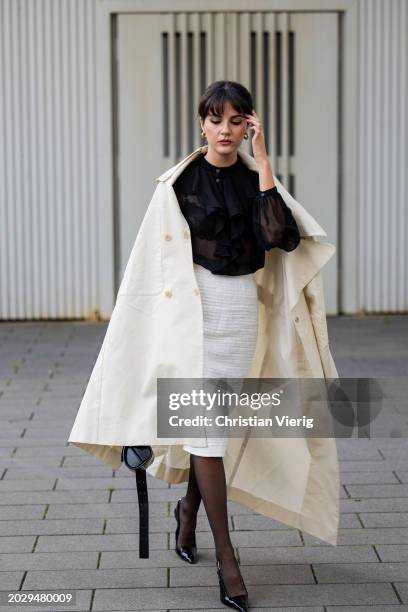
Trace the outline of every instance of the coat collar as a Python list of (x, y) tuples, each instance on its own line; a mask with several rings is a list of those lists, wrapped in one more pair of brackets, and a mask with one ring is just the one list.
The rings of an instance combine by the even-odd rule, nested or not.
[[(298, 225), (301, 237), (327, 236), (326, 232), (317, 222), (313, 217), (300, 203), (296, 201), (277, 178), (273, 175), (274, 182), (286, 203), (290, 208)], [(208, 145), (203, 145), (194, 150), (194, 151), (160, 175), (155, 180), (159, 182), (166, 182), (171, 187), (177, 178), (183, 171), (188, 164), (201, 154), (207, 152)], [(238, 149), (237, 153), (245, 164), (252, 170), (258, 172), (258, 167), (254, 158), (243, 150)]]
[[(191, 161), (202, 153), (206, 153), (209, 145), (203, 145), (194, 150), (194, 151), (179, 162), (167, 170), (155, 179), (157, 181), (166, 181), (170, 178), (170, 184), (173, 184), (178, 176)], [(258, 171), (257, 165), (253, 157), (252, 157), (244, 151), (238, 149), (237, 153), (248, 167), (253, 170)]]

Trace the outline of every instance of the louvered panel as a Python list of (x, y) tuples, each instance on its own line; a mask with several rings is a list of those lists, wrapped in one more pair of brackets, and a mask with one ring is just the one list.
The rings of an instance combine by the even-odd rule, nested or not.
[(188, 149), (188, 137), (190, 125), (189, 122), (189, 106), (191, 99), (189, 88), (189, 63), (191, 60), (191, 55), (189, 47), (189, 28), (188, 17), (185, 12), (177, 16), (177, 28), (179, 40), (178, 44), (180, 52), (177, 60), (180, 67), (179, 100), (178, 107), (182, 113), (180, 113), (181, 147), (178, 156)]
[(288, 111), (289, 95), (288, 86), (289, 80), (287, 77), (289, 71), (288, 60), (288, 39), (289, 19), (287, 13), (282, 13), (278, 18), (279, 35), (278, 36), (280, 68), (281, 78), (277, 84), (278, 96), (280, 96), (280, 106), (281, 110), (279, 127), (280, 135), (280, 144), (278, 162), (279, 177), (285, 184), (289, 186), (289, 174), (290, 170), (289, 157), (289, 143), (288, 139), (289, 127), (289, 116)]
[(205, 51), (206, 65), (206, 71), (205, 80), (200, 88), (200, 94), (203, 92), (207, 84), (215, 80), (215, 51), (214, 28), (214, 23), (215, 15), (212, 13), (204, 13), (202, 19), (203, 29), (206, 33), (207, 42)]
[(168, 45), (169, 55), (168, 59), (169, 89), (168, 88), (170, 115), (169, 135), (170, 151), (170, 158), (174, 164), (177, 159), (177, 108), (179, 104), (179, 99), (177, 98), (176, 79), (176, 73), (177, 65), (175, 60), (176, 54), (176, 35), (177, 15), (173, 14), (168, 17), (170, 23), (169, 32), (169, 38)]
[(95, 144), (96, 85), (95, 80), (95, 2), (87, 0), (38, 0), (27, 2), (0, 0), (1, 77), (3, 85), (0, 118), (1, 142), (0, 178), (1, 216), (0, 239), (0, 318), (7, 319), (74, 318), (92, 317), (98, 306), (98, 275)]
[(228, 73), (230, 79), (239, 81), (240, 52), (238, 41), (239, 41), (239, 14), (234, 12), (235, 13), (228, 13), (227, 16), (228, 38), (229, 42), (228, 49), (228, 58), (229, 62)]
[[(197, 126), (197, 118), (195, 111), (200, 96), (209, 82), (226, 78), (238, 80), (252, 91), (257, 112), (263, 119), (268, 150), (277, 162), (277, 153), (274, 145), (277, 124), (276, 119), (277, 101), (282, 109), (287, 107), (288, 92), (275, 84), (276, 61), (281, 62), (281, 75), (286, 68), (287, 54), (276, 55), (277, 32), (275, 31), (276, 19), (272, 13), (182, 13), (164, 15), (162, 19), (164, 48), (164, 93), (163, 114), (165, 125), (168, 115), (170, 122), (165, 131), (163, 155), (175, 163), (195, 147), (202, 143)], [(288, 151), (288, 131), (279, 126), (286, 139), (286, 151)], [(249, 141), (242, 144), (242, 148), (252, 154)], [(285, 167), (284, 156), (280, 164)], [(287, 80), (282, 81), (287, 88)]]
[(227, 63), (227, 41), (226, 18), (225, 13), (214, 13), (214, 32), (213, 39), (215, 44), (214, 65), (214, 80), (218, 80), (226, 78), (228, 68)]
[(252, 76), (254, 79), (254, 85), (252, 89), (252, 93), (254, 101), (254, 105), (257, 110), (258, 115), (263, 118), (264, 116), (264, 101), (263, 90), (264, 84), (263, 80), (264, 68), (263, 40), (264, 36), (264, 17), (262, 13), (254, 13), (252, 16), (252, 36), (253, 40), (252, 51), (254, 59), (253, 64)]
[[(247, 12), (245, 13), (241, 13), (239, 17), (239, 34), (240, 56), (240, 71), (238, 80), (251, 92), (251, 71), (252, 67), (251, 56), (251, 32), (252, 22), (251, 13)], [(250, 138), (241, 144), (242, 149), (249, 154), (251, 155)], [(252, 132), (248, 129), (248, 133)]]
[[(188, 149), (190, 151), (201, 145), (202, 141), (197, 123), (196, 111), (198, 103), (206, 78), (206, 70), (207, 66), (205, 54), (206, 52), (206, 36), (202, 24), (206, 17), (196, 13), (194, 13), (189, 16), (190, 22), (190, 27), (193, 39), (192, 44), (193, 56), (191, 80), (190, 86), (192, 91), (189, 111), (191, 118), (191, 134), (189, 139), (190, 145)], [(199, 75), (199, 78), (194, 78), (194, 75)]]
[(272, 13), (265, 14), (265, 29), (267, 33), (267, 50), (265, 60), (265, 72), (264, 76), (266, 92), (265, 93), (267, 103), (264, 109), (264, 116), (265, 134), (269, 157), (271, 161), (273, 170), (278, 168), (277, 164), (276, 141), (277, 128), (276, 115), (276, 31), (276, 16)]
[(408, 126), (407, 115), (407, 96), (408, 74), (407, 69), (408, 41), (408, 30), (407, 3), (403, 0), (388, 2), (384, 0), (362, 0), (360, 4), (360, 72), (359, 203), (359, 301), (361, 309), (369, 313), (392, 312), (406, 312), (408, 307), (408, 244), (406, 238), (408, 224), (407, 213), (407, 192), (408, 188), (407, 155)]

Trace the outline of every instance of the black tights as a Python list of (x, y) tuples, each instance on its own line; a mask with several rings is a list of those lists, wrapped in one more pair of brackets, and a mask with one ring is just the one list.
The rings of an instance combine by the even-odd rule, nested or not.
[(204, 457), (190, 454), (190, 467), (189, 480), (186, 495), (182, 500), (181, 509), (181, 524), (178, 542), (179, 546), (192, 546), (192, 536), (195, 530), (197, 514), (202, 498), (214, 539), (216, 555), (219, 560), (224, 581), (229, 595), (233, 596), (245, 593), (238, 563), (235, 557), (233, 545), (230, 538), (228, 522), (226, 481), (223, 461), (222, 457)]

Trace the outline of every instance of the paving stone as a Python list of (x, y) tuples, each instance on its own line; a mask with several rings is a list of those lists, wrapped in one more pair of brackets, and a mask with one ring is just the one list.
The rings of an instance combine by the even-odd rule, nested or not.
[(408, 612), (408, 606), (400, 605), (397, 604), (393, 605), (381, 605), (359, 606), (353, 606), (350, 610), (350, 606), (330, 606), (326, 607), (326, 612)]
[(379, 449), (385, 458), (386, 460), (397, 459), (401, 459), (407, 461), (408, 461), (408, 449), (405, 447), (401, 448), (385, 448)]
[(405, 582), (397, 582), (395, 583), (395, 587), (401, 599), (404, 604), (408, 604), (408, 583), (407, 581)]
[(7, 421), (5, 423), (3, 420), (0, 435), (0, 443), (2, 444), (5, 439), (6, 441), (8, 437), (15, 438), (19, 438), (23, 435), (26, 428), (21, 424), (17, 424), (11, 423)]
[[(136, 503), (100, 503), (94, 504), (90, 503), (88, 504), (51, 504), (48, 509), (47, 518), (51, 519), (66, 518), (89, 518), (94, 517), (111, 518), (128, 517), (134, 519), (138, 512)], [(149, 502), (149, 518), (152, 519), (155, 517), (169, 517), (168, 502)], [(175, 520), (173, 516), (174, 525)]]
[[(86, 454), (82, 453), (82, 455), (63, 456), (64, 459), (63, 466), (67, 468), (75, 467), (88, 466), (101, 466), (101, 461), (94, 457), (88, 453)], [(102, 465), (105, 467), (105, 464)]]
[(0, 481), (0, 496), (2, 496), (4, 492), (17, 491), (23, 492), (26, 491), (45, 491), (52, 490), (55, 484), (56, 478), (45, 479), (37, 480), (33, 479), (18, 481), (12, 480), (8, 480), (4, 479)]
[[(56, 440), (61, 440), (62, 444), (65, 444), (72, 428), (72, 421), (70, 422), (61, 419), (51, 424), (49, 419), (47, 419), (46, 428), (47, 436), (51, 436)], [(30, 441), (37, 446), (44, 436), (45, 423), (43, 427), (40, 426), (30, 425), (25, 428), (24, 439)], [(74, 410), (71, 415), (74, 416)]]
[(0, 571), (0, 589), (5, 590), (17, 590), (19, 589), (23, 579), (24, 573), (23, 571)]
[[(386, 543), (390, 544), (395, 543), (401, 543), (408, 542), (408, 529), (400, 528), (391, 528), (378, 528), (348, 529), (340, 530), (339, 528), (338, 541), (338, 545), (357, 544), (379, 544)], [(305, 533), (304, 538), (306, 544), (310, 544), (314, 546), (332, 546), (310, 535)]]
[[(67, 413), (65, 409), (59, 418), (56, 410), (54, 410), (52, 419), (48, 417), (46, 426), (47, 428), (47, 436), (53, 432), (64, 432), (64, 436), (66, 431), (72, 427), (72, 415)], [(17, 426), (22, 426), (25, 430), (24, 437), (35, 438), (39, 438), (44, 437), (44, 423), (31, 419), (24, 422), (19, 422)], [(75, 409), (70, 412), (75, 413)]]
[(369, 484), (361, 484), (359, 485), (347, 485), (346, 488), (349, 494), (353, 498), (373, 498), (384, 497), (388, 498), (393, 497), (408, 497), (408, 484), (373, 485)]
[(408, 562), (404, 563), (371, 563), (327, 564), (313, 564), (314, 572), (318, 583), (340, 583), (347, 584), (354, 583), (379, 582), (383, 583), (387, 582), (402, 581), (406, 580), (408, 576)]
[[(10, 471), (15, 469), (13, 468), (17, 468), (16, 472), (17, 471), (27, 473), (26, 469), (28, 465), (27, 457), (15, 454), (13, 457), (3, 458), (0, 461), (0, 465), (6, 467)], [(60, 466), (62, 459), (61, 457), (49, 456), (36, 456), (35, 459), (35, 469), (41, 469), (45, 466), (58, 468)]]
[[(313, 575), (310, 565), (293, 565), (259, 566), (241, 566), (241, 572), (246, 585), (295, 584), (316, 584)], [(188, 587), (192, 585), (199, 586), (207, 586), (218, 585), (218, 578), (215, 569), (215, 565), (202, 567), (198, 564), (193, 566), (188, 566), (184, 568), (175, 567), (170, 569), (170, 586), (184, 587)]]
[(0, 497), (0, 505), (25, 504), (38, 504), (42, 503), (49, 504), (83, 503), (96, 503), (107, 502), (109, 498), (109, 491), (76, 491), (44, 491), (36, 492), (18, 491), (2, 493)]
[[(138, 541), (138, 536), (134, 533), (132, 538), (129, 534), (121, 535), (70, 535), (40, 536), (36, 548), (36, 552), (79, 551), (129, 550), (138, 551), (139, 546)], [(167, 534), (158, 534), (152, 533), (149, 538), (149, 543), (150, 549), (163, 549), (167, 548)]]
[(382, 562), (388, 562), (396, 561), (401, 562), (408, 562), (408, 545), (401, 544), (399, 545), (389, 545), (385, 544), (379, 545), (377, 544), (375, 547)]
[[(251, 605), (250, 610), (252, 612), (264, 612), (268, 611), (279, 612), (324, 612), (324, 608), (319, 606), (318, 607), (314, 606), (288, 607), (277, 607), (273, 606), (261, 607), (255, 607)], [(219, 612), (220, 608), (207, 608), (205, 609), (193, 608), (183, 610), (183, 612)], [(166, 612), (178, 612), (177, 610), (173, 609)], [(223, 609), (227, 609), (224, 606)]]
[(27, 535), (80, 534), (102, 534), (104, 525), (103, 519), (73, 519), (55, 520), (46, 518), (45, 520), (8, 520), (0, 521), (0, 536), (6, 535), (15, 536)]
[[(374, 438), (372, 439), (364, 440), (365, 444), (371, 445), (377, 448), (381, 451), (387, 449), (395, 449), (393, 448), (401, 449), (405, 448), (408, 452), (408, 439), (402, 438)], [(404, 398), (406, 394), (406, 383), (404, 380), (404, 385), (401, 391)], [(393, 378), (394, 383), (395, 378)]]
[(34, 543), (36, 539), (34, 536), (2, 536), (0, 539), (0, 549), (1, 553), (5, 553), (26, 552), (31, 552), (33, 549)]
[(60, 444), (60, 450), (63, 446), (67, 440), (66, 434), (62, 434), (58, 433), (51, 438), (25, 438), (27, 437), (19, 438), (2, 439), (1, 444), (5, 447), (17, 447), (21, 449), (25, 448), (28, 455), (34, 449), (41, 449), (44, 447), (48, 447), (53, 446)]
[[(258, 531), (236, 531), (231, 533), (231, 538), (233, 545), (240, 548), (257, 546), (262, 547), (287, 546), (300, 546), (302, 543), (299, 532), (294, 529), (286, 530)], [(202, 532), (197, 532), (197, 546), (210, 547), (213, 543), (213, 538), (212, 533)]]
[(365, 527), (369, 528), (382, 527), (408, 527), (408, 512), (399, 512), (379, 513), (369, 512), (367, 513), (360, 513), (359, 515), (360, 519)]
[(368, 498), (366, 499), (349, 499), (340, 501), (340, 509), (341, 513), (348, 512), (359, 512), (357, 513), (366, 512), (403, 512), (408, 511), (408, 498), (392, 498), (388, 499), (384, 498)]
[(5, 394), (9, 386), (7, 383), (2, 389), (2, 394), (0, 397), (0, 405), (1, 409), (11, 408), (15, 410), (34, 410), (38, 402), (38, 398), (32, 393), (28, 397), (24, 398), (8, 397)]
[(363, 546), (356, 545), (354, 546), (332, 546), (284, 547), (256, 548), (244, 547), (239, 549), (240, 560), (242, 564), (257, 564), (292, 563), (302, 564), (307, 563), (343, 563), (360, 561), (363, 562), (378, 562), (378, 558), (373, 548), (369, 545)]
[(26, 460), (20, 458), (19, 462), (21, 467), (8, 467), (7, 472), (3, 480), (5, 481), (12, 480), (27, 480), (37, 476), (46, 475), (50, 479), (52, 476), (54, 483), (56, 479), (79, 479), (81, 478), (88, 479), (92, 477), (99, 478), (113, 475), (113, 470), (108, 468), (95, 466), (69, 467), (59, 467), (57, 462), (42, 464), (37, 463), (29, 469), (25, 466)]
[(27, 460), (27, 458), (35, 461), (47, 458), (52, 458), (58, 461), (58, 466), (64, 458), (64, 464), (68, 456), (77, 456), (77, 451), (73, 445), (68, 446), (70, 447), (61, 446), (55, 447), (47, 446), (49, 447), (40, 447), (24, 448), (16, 447), (13, 457), (19, 460), (22, 459)]
[(138, 568), (137, 572), (133, 569), (107, 570), (100, 569), (90, 570), (86, 569), (78, 570), (44, 571), (28, 571), (24, 584), (24, 589), (99, 589), (112, 588), (116, 589), (133, 588), (141, 587), (145, 588), (158, 587), (165, 587), (167, 584), (167, 571), (165, 568), (159, 569), (146, 569)]
[(12, 404), (10, 407), (3, 405), (0, 397), (0, 423), (3, 423), (5, 421), (16, 422), (14, 423), (24, 421), (30, 418), (33, 413), (33, 408), (16, 409)]
[[(100, 489), (113, 488), (116, 490), (131, 490), (132, 492), (136, 491), (136, 482), (133, 473), (131, 476), (110, 478), (111, 477), (99, 478), (101, 477), (85, 478), (67, 478), (63, 477), (59, 478), (56, 486), (56, 490), (96, 490)], [(165, 491), (169, 491), (167, 483), (158, 479), (151, 479), (152, 482), (148, 482), (149, 496), (149, 500), (151, 496), (149, 491), (156, 489), (161, 489)]]
[(362, 525), (357, 514), (348, 513), (346, 514), (340, 514), (339, 525), (339, 530), (355, 528), (362, 528)]
[[(30, 429), (34, 431), (47, 427), (47, 423), (51, 421), (55, 422), (55, 427), (57, 427), (59, 422), (69, 429), (72, 425), (81, 402), (81, 397), (70, 397), (70, 402), (69, 406), (58, 405), (50, 406), (45, 406), (40, 403), (39, 405), (34, 408), (33, 415), (30, 419), (31, 421)], [(52, 398), (55, 402), (59, 402), (61, 398)], [(64, 428), (65, 436), (67, 430)], [(68, 437), (67, 435), (65, 442), (67, 441)]]
[(362, 471), (356, 471), (354, 472), (345, 472), (341, 474), (341, 482), (343, 485), (358, 484), (387, 484), (389, 483), (398, 484), (398, 480), (394, 474), (390, 471), (370, 471), (366, 472)]
[[(380, 461), (383, 460), (383, 456), (379, 452), (378, 448), (363, 448), (359, 446), (351, 446), (347, 448), (338, 448), (338, 457), (339, 461), (356, 460), (356, 459), (367, 460), (376, 460)], [(338, 439), (337, 442), (338, 445)]]
[(0, 572), (11, 570), (46, 570), (85, 569), (96, 569), (98, 561), (98, 552), (77, 552), (55, 553), (12, 553), (0, 554)]
[(43, 517), (45, 512), (46, 507), (45, 503), (41, 505), (32, 505), (20, 506), (16, 505), (6, 506), (0, 506), (0, 521), (4, 520), (31, 519), (39, 519)]

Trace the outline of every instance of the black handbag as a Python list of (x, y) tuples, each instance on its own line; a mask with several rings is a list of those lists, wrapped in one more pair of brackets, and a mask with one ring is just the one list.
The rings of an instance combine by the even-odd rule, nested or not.
[(136, 476), (136, 484), (138, 496), (139, 514), (139, 558), (149, 558), (149, 520), (148, 495), (146, 477), (146, 468), (154, 461), (154, 454), (151, 446), (122, 446), (121, 460), (130, 470), (135, 472)]

